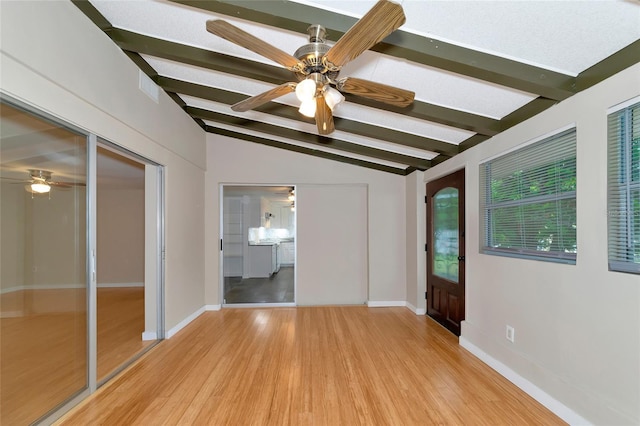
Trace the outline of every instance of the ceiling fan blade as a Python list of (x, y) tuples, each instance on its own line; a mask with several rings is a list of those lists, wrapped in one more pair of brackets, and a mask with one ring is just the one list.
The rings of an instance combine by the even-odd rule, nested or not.
[(231, 106), (232, 111), (244, 112), (255, 108), (272, 100), (292, 92), (295, 90), (296, 84), (289, 82), (257, 95), (246, 99)]
[(317, 96), (316, 99), (316, 115), (315, 113), (316, 124), (320, 135), (326, 135), (331, 134), (335, 130), (333, 117), (332, 112), (330, 108), (327, 104), (324, 96)]
[(209, 32), (272, 60), (292, 70), (303, 66), (298, 59), (291, 55), (256, 37), (223, 20), (210, 20), (206, 22), (206, 28)]
[(348, 93), (385, 103), (401, 107), (405, 107), (411, 104), (414, 100), (415, 96), (414, 92), (383, 84), (367, 80), (352, 77), (348, 77), (339, 81), (337, 86), (339, 90)]
[(371, 47), (383, 39), (402, 25), (406, 19), (401, 5), (387, 0), (380, 0), (333, 45), (325, 55), (325, 59), (331, 64), (340, 67), (352, 60)]
[(4, 180), (8, 180), (17, 181), (15, 182), (11, 182), (13, 183), (17, 183), (30, 182), (27, 180), (19, 178), (5, 177), (0, 177), (0, 179)]
[(86, 184), (81, 182), (67, 182), (53, 181), (49, 181), (45, 183), (47, 184), (54, 187), (61, 188), (70, 188), (74, 186), (86, 186)]

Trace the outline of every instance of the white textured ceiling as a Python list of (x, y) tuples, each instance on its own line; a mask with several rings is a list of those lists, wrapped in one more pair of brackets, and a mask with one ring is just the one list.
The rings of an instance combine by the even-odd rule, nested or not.
[[(438, 70), (426, 66), (371, 52), (366, 52), (342, 68), (341, 77), (355, 77), (382, 82), (415, 92), (417, 100), (494, 118), (501, 118), (535, 98), (533, 95), (497, 85), (489, 85), (479, 80)], [(306, 34), (299, 34), (263, 26), (225, 16), (202, 12), (173, 3), (154, 1), (95, 1), (94, 3), (110, 22), (120, 28), (167, 40), (273, 65), (280, 66), (257, 54), (208, 33), (205, 28), (205, 21), (216, 18), (223, 19), (290, 54), (308, 42)], [(234, 91), (254, 95), (275, 85), (266, 85), (257, 92), (250, 81), (237, 79), (232, 82)], [(376, 2), (363, 1), (354, 3), (371, 5)], [(192, 76), (191, 81), (198, 81), (200, 77)], [(492, 99), (491, 103), (486, 102), (487, 97)], [(397, 123), (396, 118), (387, 121)], [(388, 123), (385, 127), (395, 128)], [(296, 81), (292, 72), (292, 81)], [(406, 24), (401, 29), (407, 30)], [(399, 122), (396, 127), (403, 125)]]
[[(540, 81), (544, 91), (546, 70), (555, 78), (569, 80), (640, 39), (640, 3), (634, 0), (567, 0), (451, 1), (399, 0), (407, 18), (400, 32), (421, 36), (421, 42), (430, 44), (429, 49), (453, 45), (485, 54), (482, 58), (494, 66), (503, 58), (528, 67), (522, 79), (534, 85), (506, 83), (514, 74), (506, 70), (507, 79), (489, 77), (480, 63), (477, 72), (456, 72), (461, 66), (449, 68), (428, 61), (420, 63), (403, 57), (385, 55), (372, 50), (366, 51), (342, 68), (340, 77), (356, 77), (414, 91), (418, 109), (427, 109), (427, 116), (386, 109), (350, 101), (339, 106), (333, 115), (345, 123), (357, 123), (368, 129), (361, 135), (338, 129), (330, 137), (344, 142), (420, 159), (431, 160), (444, 153), (443, 159), (476, 136), (483, 140), (513, 124), (514, 113), (522, 120), (550, 106), (561, 98), (546, 98), (547, 94), (533, 93)], [(207, 32), (205, 25), (209, 19), (222, 19), (290, 54), (309, 41), (306, 34), (209, 11), (207, 1), (194, 2), (189, 6), (171, 1), (145, 0), (130, 1), (112, 0), (90, 0), (92, 4), (114, 28), (179, 44), (256, 62), (256, 67), (283, 67), (261, 56)], [(248, 96), (254, 96), (282, 84), (257, 80), (176, 61), (134, 50), (159, 76)], [(186, 106), (292, 130), (306, 134), (317, 134), (315, 126), (308, 121), (255, 111), (235, 114), (226, 103), (203, 99), (174, 90), (176, 94)], [(339, 21), (341, 14), (358, 20), (375, 4), (374, 0), (343, 1), (333, 0), (315, 1), (295, 0), (290, 2), (311, 7)], [(332, 146), (318, 147), (315, 143), (262, 134), (257, 130), (203, 118), (201, 124), (213, 127), (329, 152), (341, 152)], [(265, 0), (256, 7), (267, 14), (283, 6), (283, 1)], [(407, 164), (379, 157), (363, 160), (396, 168), (407, 168)], [(292, 93), (273, 101), (279, 104), (298, 107), (299, 103)], [(446, 119), (430, 120), (433, 109), (444, 109)], [(384, 140), (369, 129), (381, 129), (381, 134), (394, 135), (395, 141)], [(308, 24), (326, 24), (309, 15)], [(437, 141), (423, 149), (420, 140)], [(415, 139), (404, 147), (402, 135)], [(362, 155), (341, 153), (346, 157), (358, 159)], [(464, 68), (467, 64), (464, 57), (456, 59)], [(469, 125), (467, 119), (485, 124)], [(230, 2), (243, 9), (245, 3)], [(454, 148), (443, 149), (439, 142)], [(566, 87), (551, 90), (570, 91)], [(475, 58), (468, 65), (476, 67)], [(297, 81), (292, 72), (290, 81)]]
[[(402, 30), (526, 63), (547, 69), (575, 75), (640, 38), (640, 8), (637, 0), (487, 0), (440, 0), (436, 1), (414, 0), (396, 1), (402, 5), (407, 19)], [(340, 0), (308, 1), (292, 0), (297, 3), (321, 7), (355, 17), (361, 17), (375, 2), (367, 1), (344, 1)]]

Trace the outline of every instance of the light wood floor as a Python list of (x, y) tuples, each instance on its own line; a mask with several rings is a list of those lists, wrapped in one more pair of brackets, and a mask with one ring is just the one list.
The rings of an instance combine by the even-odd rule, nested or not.
[(171, 339), (161, 342), (128, 369), (62, 419), (62, 425), (104, 424), (109, 425), (433, 425), (459, 424), (470, 425), (544, 425), (563, 424), (561, 420), (458, 345), (457, 338), (426, 317), (415, 315), (406, 308), (373, 308), (353, 307), (317, 307), (246, 309), (226, 309), (216, 312), (206, 312)]
[[(83, 389), (87, 383), (87, 352), (86, 293), (84, 289), (61, 289), (57, 290), (27, 290), (3, 294), (0, 299), (0, 425), (27, 425), (46, 413), (66, 398)], [(98, 289), (98, 379), (103, 378), (153, 342), (141, 341), (141, 335), (144, 330), (144, 288), (139, 288)]]
[(97, 380), (101, 380), (120, 367), (124, 363), (153, 343), (152, 341), (142, 341), (142, 334), (145, 328), (144, 319), (144, 288), (140, 287), (132, 288), (98, 288), (97, 306), (98, 310), (97, 319), (98, 336), (97, 345)]

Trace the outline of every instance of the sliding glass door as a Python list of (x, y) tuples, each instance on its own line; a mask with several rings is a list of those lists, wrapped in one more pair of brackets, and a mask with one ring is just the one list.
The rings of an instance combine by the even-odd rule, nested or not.
[[(145, 210), (155, 210), (155, 203), (148, 204), (147, 199), (156, 195), (152, 185), (150, 192), (145, 189), (146, 175), (155, 171), (133, 156), (102, 140), (98, 140), (96, 163), (96, 214), (97, 274), (96, 278), (97, 318), (97, 380), (100, 385), (122, 369), (126, 364), (152, 346), (157, 340), (157, 325), (152, 314), (146, 311), (153, 308), (156, 280), (145, 276), (146, 230)], [(150, 322), (145, 321), (145, 317), (150, 317)]]
[(86, 246), (87, 242), (87, 198), (86, 193), (87, 157), (87, 136), (3, 103), (0, 107), (0, 233), (1, 237), (0, 260), (0, 424), (15, 425), (32, 423), (88, 388), (88, 299)]
[(0, 103), (0, 425), (29, 425), (40, 421), (50, 423), (128, 365), (163, 337), (163, 291), (164, 263), (163, 167), (98, 137), (72, 128), (13, 102), (7, 102), (3, 96)]

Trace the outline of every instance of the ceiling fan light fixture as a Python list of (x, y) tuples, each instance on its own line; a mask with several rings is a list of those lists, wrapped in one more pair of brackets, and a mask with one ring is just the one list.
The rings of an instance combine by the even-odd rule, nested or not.
[(231, 106), (231, 110), (243, 112), (257, 107), (287, 94), (294, 90), (300, 103), (299, 112), (304, 115), (315, 120), (319, 136), (330, 135), (335, 129), (332, 111), (346, 99), (339, 91), (406, 108), (414, 99), (415, 93), (373, 81), (356, 78), (337, 79), (343, 66), (374, 46), (388, 35), (403, 25), (406, 19), (401, 5), (393, 0), (378, 0), (374, 6), (332, 45), (326, 44), (326, 28), (317, 24), (308, 27), (309, 43), (300, 47), (291, 55), (267, 42), (223, 20), (207, 20), (206, 31), (278, 63), (293, 72), (299, 83), (288, 82), (262, 93), (245, 99)]
[(317, 106), (315, 98), (313, 98), (306, 100), (302, 101), (299, 111), (304, 116), (312, 118), (315, 117), (316, 109)]
[(306, 101), (313, 100), (315, 96), (317, 89), (316, 82), (312, 79), (305, 79), (297, 84), (295, 89), (296, 95), (299, 100), (304, 103)]
[(328, 85), (324, 87), (323, 93), (327, 104), (332, 111), (340, 104), (345, 101), (345, 97), (337, 90)]
[(31, 190), (36, 193), (41, 193), (41, 194), (50, 192), (51, 187), (48, 184), (40, 182), (36, 182), (38, 183), (32, 183), (31, 186)]

